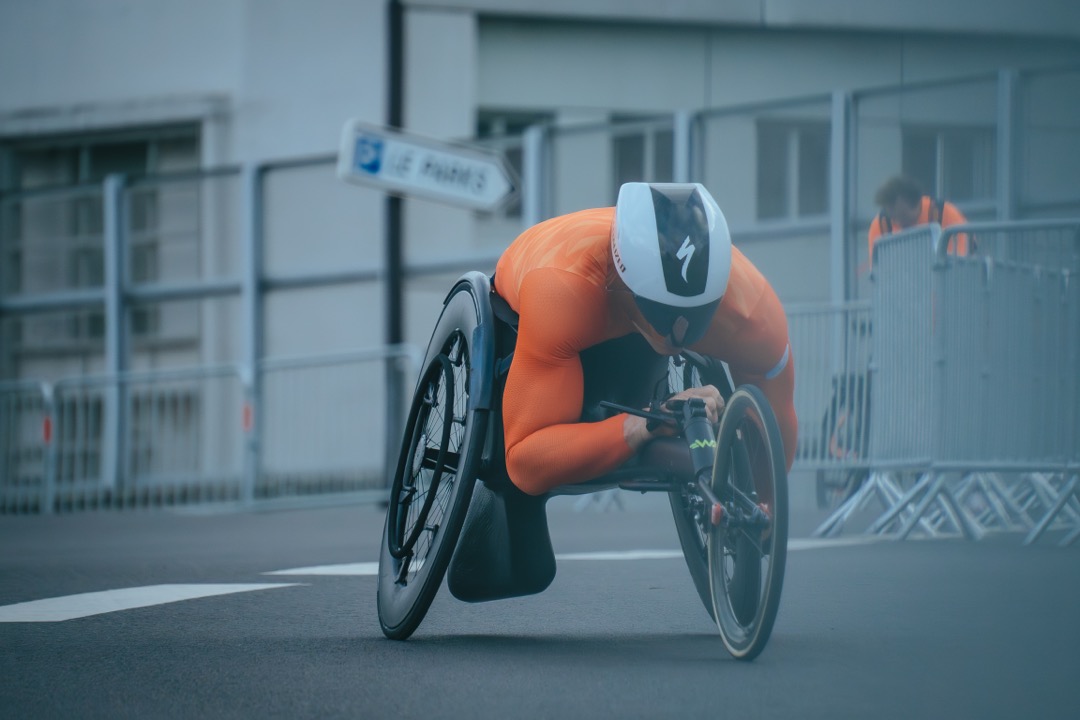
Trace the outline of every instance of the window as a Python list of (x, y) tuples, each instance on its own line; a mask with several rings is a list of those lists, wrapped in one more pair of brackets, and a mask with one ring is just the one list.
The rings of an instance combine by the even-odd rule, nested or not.
[(916, 180), (933, 196), (946, 197), (953, 201), (976, 200), (993, 198), (996, 183), (994, 129), (986, 127), (968, 126), (939, 127), (910, 125), (904, 127), (902, 133), (902, 168), (904, 173)]
[(637, 117), (616, 116), (612, 119), (614, 124), (612, 146), (614, 189), (612, 199), (617, 198), (618, 190), (625, 182), (672, 182), (674, 175), (674, 133), (669, 123), (649, 123)]
[[(187, 125), (95, 134), (59, 136), (11, 141), (0, 148), (0, 294), (33, 294), (102, 287), (105, 281), (104, 254), (104, 213), (100, 184), (108, 174), (146, 175), (165, 171), (196, 169), (199, 165), (198, 127)], [(159, 278), (159, 241), (153, 230), (157, 228), (159, 199), (155, 190), (133, 193), (129, 199), (129, 276), (133, 282), (152, 282)], [(19, 324), (22, 349), (100, 346), (106, 333), (102, 309), (71, 311), (63, 322), (40, 320), (49, 327), (35, 328), (38, 318), (26, 317)], [(153, 334), (161, 323), (150, 315), (159, 311), (149, 307), (131, 329), (136, 336)], [(21, 194), (45, 188), (56, 189), (37, 193)]]
[(830, 155), (830, 127), (828, 122), (815, 120), (801, 121), (761, 119), (757, 124), (757, 216), (759, 220), (773, 220), (792, 219), (821, 215), (828, 212), (829, 165)]

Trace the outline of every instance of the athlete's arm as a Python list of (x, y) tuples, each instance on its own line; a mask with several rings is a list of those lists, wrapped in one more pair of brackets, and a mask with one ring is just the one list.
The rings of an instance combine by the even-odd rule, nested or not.
[(631, 457), (634, 452), (624, 435), (625, 414), (594, 423), (580, 423), (585, 388), (579, 353), (602, 336), (606, 322), (604, 291), (568, 272), (550, 268), (532, 270), (523, 280), (518, 295), (519, 328), (518, 339), (504, 394), (503, 415), (507, 471), (513, 483), (528, 494), (539, 495), (561, 485), (584, 481), (611, 471)]

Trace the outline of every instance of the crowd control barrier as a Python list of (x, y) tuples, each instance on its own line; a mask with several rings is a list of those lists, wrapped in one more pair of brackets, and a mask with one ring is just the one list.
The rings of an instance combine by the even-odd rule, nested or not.
[[(1080, 222), (1031, 222), (971, 224), (942, 230), (933, 224), (878, 240), (873, 261), (870, 356), (864, 370), (870, 404), (868, 415), (866, 477), (815, 533), (822, 536), (838, 534), (848, 520), (876, 499), (884, 509), (867, 530), (905, 538), (917, 531), (932, 535), (956, 532), (974, 540), (991, 530), (1027, 530), (1026, 542), (1033, 542), (1050, 528), (1067, 530), (1062, 543), (1074, 542), (1080, 520), (1077, 476), (1080, 468), (1080, 287), (1075, 274), (1080, 266)], [(950, 252), (958, 235), (967, 235), (970, 247), (963, 256)]]
[(245, 503), (260, 499), (334, 492), (370, 491), (382, 497), (388, 485), (388, 468), (396, 459), (399, 429), (389, 428), (385, 368), (391, 363), (410, 384), (415, 377), (419, 353), (413, 346), (399, 345), (325, 355), (263, 360), (256, 375), (237, 365), (191, 367), (65, 378), (54, 383), (0, 382), (0, 513), (29, 513), (229, 501)]

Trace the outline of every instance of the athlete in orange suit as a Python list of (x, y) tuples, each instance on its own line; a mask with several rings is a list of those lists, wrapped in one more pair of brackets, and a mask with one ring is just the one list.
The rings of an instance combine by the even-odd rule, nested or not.
[[(547, 220), (525, 231), (510, 245), (497, 264), (494, 289), (519, 315), (518, 338), (504, 393), (503, 414), (507, 471), (514, 485), (536, 496), (560, 485), (585, 481), (616, 469), (653, 437), (671, 432), (663, 427), (650, 431), (643, 418), (622, 414), (594, 422), (582, 422), (585, 379), (580, 354), (602, 343), (639, 333), (657, 355), (674, 355), (684, 348), (728, 362), (735, 384), (754, 383), (765, 392), (779, 420), (789, 470), (794, 454), (798, 426), (793, 405), (794, 370), (784, 311), (772, 287), (743, 254), (731, 246), (725, 219), (702, 185), (630, 183), (622, 187), (616, 207), (586, 210)], [(723, 402), (715, 386), (689, 389), (674, 397), (704, 397), (710, 419), (716, 422)]]

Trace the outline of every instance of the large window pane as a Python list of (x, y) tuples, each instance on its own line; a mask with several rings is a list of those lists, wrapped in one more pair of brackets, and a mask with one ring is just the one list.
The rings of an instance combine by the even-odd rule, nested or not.
[(757, 217), (762, 220), (779, 219), (787, 216), (788, 200), (788, 142), (789, 128), (782, 123), (760, 122), (758, 126), (757, 143), (758, 147), (757, 158)]
[(828, 176), (830, 144), (828, 126), (818, 125), (806, 125), (800, 129), (798, 146), (799, 150), (798, 171), (798, 213), (800, 217), (824, 214), (828, 211)]

